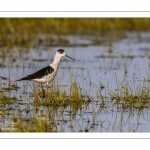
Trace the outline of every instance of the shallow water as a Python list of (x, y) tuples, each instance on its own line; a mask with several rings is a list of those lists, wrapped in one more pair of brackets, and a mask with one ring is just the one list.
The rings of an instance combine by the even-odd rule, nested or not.
[[(95, 98), (87, 107), (85, 106), (78, 108), (74, 112), (74, 107), (69, 106), (65, 108), (62, 107), (58, 109), (48, 108), (40, 107), (37, 113), (43, 112), (43, 119), (48, 119), (47, 122), (53, 126), (55, 131), (62, 132), (103, 132), (149, 132), (150, 119), (149, 114), (150, 112), (148, 108), (141, 111), (134, 110), (130, 111), (125, 111), (119, 110), (114, 107), (109, 107), (109, 98), (105, 98), (108, 102), (108, 107), (102, 109), (96, 99), (96, 88), (91, 88), (90, 84), (95, 85), (99, 87), (100, 82), (105, 86), (109, 87), (112, 91), (116, 91), (118, 87), (118, 83), (126, 79), (131, 84), (134, 90), (134, 85), (144, 81), (149, 82), (150, 62), (150, 33), (146, 32), (134, 33), (126, 32), (123, 38), (118, 40), (112, 36), (107, 39), (106, 37), (102, 38), (101, 44), (93, 44), (94, 37), (90, 36), (68, 36), (69, 44), (65, 46), (54, 46), (52, 47), (48, 46), (44, 43), (28, 52), (23, 53), (19, 56), (17, 48), (12, 57), (8, 56), (4, 58), (0, 57), (1, 71), (0, 73), (1, 87), (4, 88), (8, 87), (8, 81), (1, 77), (9, 78), (14, 81), (39, 69), (50, 64), (53, 60), (53, 58), (57, 49), (62, 48), (66, 50), (66, 54), (76, 59), (75, 62), (68, 58), (62, 58), (55, 81), (60, 77), (62, 83), (67, 90), (69, 86), (70, 72), (84, 90), (91, 96)], [(34, 82), (22, 81), (24, 82), (17, 82), (19, 88), (11, 91), (5, 92), (8, 95), (17, 97), (17, 101), (23, 100), (20, 102), (32, 101), (32, 93)], [(23, 121), (27, 122), (33, 117), (32, 106), (29, 107), (27, 104), (23, 104), (16, 107), (22, 111), (20, 115)], [(1, 123), (11, 121), (13, 117), (12, 116), (18, 117), (18, 111), (13, 105), (10, 107), (14, 107), (14, 110), (9, 112), (4, 119), (1, 115), (0, 119)], [(103, 88), (102, 93), (104, 97), (109, 97), (109, 94), (107, 90)], [(25, 113), (24, 109), (29, 109), (29, 114)], [(7, 106), (0, 106), (6, 109)], [(51, 113), (53, 115), (47, 115)]]

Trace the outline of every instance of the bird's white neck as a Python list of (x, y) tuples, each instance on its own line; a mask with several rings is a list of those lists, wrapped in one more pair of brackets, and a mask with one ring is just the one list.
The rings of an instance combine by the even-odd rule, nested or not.
[(57, 69), (59, 65), (61, 58), (61, 56), (56, 54), (54, 58), (54, 60), (52, 64), (49, 65), (51, 66), (55, 69)]

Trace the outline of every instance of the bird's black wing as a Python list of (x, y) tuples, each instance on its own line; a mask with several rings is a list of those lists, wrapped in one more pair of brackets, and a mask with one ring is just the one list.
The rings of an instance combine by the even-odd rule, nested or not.
[(46, 75), (50, 74), (54, 72), (54, 69), (50, 66), (48, 66), (32, 74), (18, 80), (16, 81), (27, 80), (37, 79), (41, 78)]

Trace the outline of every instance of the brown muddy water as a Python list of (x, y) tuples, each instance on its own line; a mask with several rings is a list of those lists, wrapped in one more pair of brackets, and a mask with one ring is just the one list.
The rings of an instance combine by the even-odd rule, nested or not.
[[(59, 132), (150, 132), (150, 114), (149, 106), (142, 109), (121, 109), (113, 105), (107, 88), (101, 89), (101, 95), (106, 103), (104, 107), (101, 106), (102, 102), (98, 99), (97, 92), (101, 83), (112, 91), (117, 92), (122, 82), (126, 81), (130, 86), (132, 92), (136, 91), (137, 85), (142, 84), (140, 85), (146, 84), (149, 92), (149, 83), (150, 79), (149, 75), (150, 71), (150, 32), (142, 32), (138, 33), (132, 32), (125, 32), (121, 39), (117, 39), (111, 35), (109, 38), (101, 38), (101, 41), (96, 41), (95, 37), (91, 36), (67, 36), (67, 44), (58, 45), (57, 43), (52, 46), (48, 45), (44, 42), (32, 49), (27, 51), (23, 51), (19, 55), (17, 48), (14, 51), (10, 57), (9, 53), (2, 57), (2, 52), (0, 52), (0, 86), (3, 93), (12, 98), (14, 98), (17, 103), (13, 104), (0, 104), (0, 127), (1, 131), (16, 131), (18, 120), (28, 126), (32, 126), (32, 128), (37, 128), (37, 124), (35, 122), (34, 117), (36, 113), (37, 120), (41, 120), (46, 122), (46, 127), (42, 130), (45, 132), (52, 132), (50, 131)], [(57, 75), (55, 78), (54, 83), (56, 84), (59, 78), (67, 91), (69, 92), (69, 88), (70, 72), (76, 80), (77, 84), (89, 95), (92, 97), (90, 103), (79, 106), (75, 106), (69, 105), (56, 108), (51, 106), (48, 107), (42, 106), (35, 107), (33, 100), (33, 89), (38, 83), (26, 81), (18, 82), (16, 87), (10, 85), (14, 83), (8, 80), (14, 81), (39, 69), (50, 64), (53, 60), (55, 53), (59, 48), (63, 48), (66, 52), (66, 54), (76, 59), (75, 62), (67, 58), (62, 58)]]

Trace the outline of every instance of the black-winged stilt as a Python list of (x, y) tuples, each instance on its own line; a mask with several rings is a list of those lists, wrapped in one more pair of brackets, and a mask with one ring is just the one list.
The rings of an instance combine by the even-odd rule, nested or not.
[[(38, 71), (23, 78), (17, 80), (15, 81), (20, 81), (25, 80), (34, 81), (38, 82), (42, 84), (42, 83), (46, 83), (47, 87), (48, 85), (48, 83), (52, 81), (54, 78), (57, 72), (60, 61), (63, 56), (65, 56), (71, 59), (76, 60), (72, 58), (67, 55), (66, 56), (65, 50), (61, 49), (60, 49), (58, 50), (57, 50), (55, 55), (54, 60), (50, 65)], [(47, 95), (48, 90), (46, 93), (46, 97)], [(38, 93), (40, 89), (40, 88), (39, 88)], [(41, 87), (41, 85), (39, 86)]]

